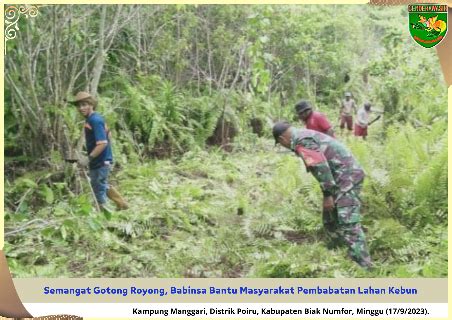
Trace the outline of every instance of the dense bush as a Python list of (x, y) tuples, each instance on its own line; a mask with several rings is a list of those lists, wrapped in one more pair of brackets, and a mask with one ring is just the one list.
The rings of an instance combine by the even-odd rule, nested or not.
[[(289, 5), (267, 6), (162, 6), (54, 6), (43, 7), (36, 19), (21, 20), (21, 36), (7, 43), (5, 61), (5, 249), (13, 276), (136, 277), (447, 277), (447, 95), (436, 55), (416, 45), (408, 33), (400, 8), (360, 6), (309, 6)], [(363, 190), (363, 221), (375, 267), (368, 273), (346, 258), (345, 248), (327, 249), (320, 214), (321, 193), (317, 182), (307, 173), (299, 159), (275, 146), (271, 136), (271, 124), (278, 119), (294, 120), (293, 105), (301, 98), (310, 99), (316, 109), (328, 115), (340, 140), (350, 148), (367, 173)], [(62, 160), (82, 145), (79, 135), (83, 120), (65, 101), (76, 90), (88, 90), (99, 93), (99, 107), (113, 134), (113, 150), (116, 166), (111, 178), (128, 200), (132, 208), (109, 216), (94, 211), (86, 178), (75, 166)], [(342, 136), (337, 125), (339, 104), (345, 90), (352, 92), (359, 106), (368, 101), (385, 113), (371, 128), (368, 142)]]

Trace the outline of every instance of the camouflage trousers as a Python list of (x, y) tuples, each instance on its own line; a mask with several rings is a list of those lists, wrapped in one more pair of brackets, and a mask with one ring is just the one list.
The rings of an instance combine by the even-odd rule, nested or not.
[(362, 181), (349, 191), (335, 197), (335, 206), (333, 210), (329, 212), (324, 210), (323, 215), (323, 223), (330, 241), (335, 245), (343, 243), (348, 247), (348, 253), (352, 260), (356, 261), (360, 266), (367, 268), (371, 266), (371, 261), (366, 242), (366, 238), (360, 222), (361, 218), (360, 210), (361, 206), (359, 195), (362, 185)]

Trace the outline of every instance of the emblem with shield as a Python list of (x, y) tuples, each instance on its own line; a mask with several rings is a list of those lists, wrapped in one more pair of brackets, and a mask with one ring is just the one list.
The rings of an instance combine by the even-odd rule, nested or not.
[(439, 4), (414, 4), (408, 6), (409, 18), (409, 26), (410, 32), (414, 40), (420, 45), (426, 48), (430, 48), (436, 46), (446, 36), (447, 30), (447, 20), (448, 12), (447, 5)]

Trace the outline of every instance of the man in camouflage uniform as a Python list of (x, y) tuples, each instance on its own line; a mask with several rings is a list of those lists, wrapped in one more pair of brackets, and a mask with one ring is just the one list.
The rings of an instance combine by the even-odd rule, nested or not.
[(319, 132), (307, 129), (296, 129), (286, 122), (277, 122), (273, 128), (273, 135), (276, 142), (293, 151), (302, 159), (307, 169), (316, 179), (320, 184), (323, 194), (323, 225), (333, 240), (341, 239), (346, 243), (351, 258), (363, 267), (367, 268), (371, 266), (371, 262), (366, 243), (365, 235), (361, 227), (360, 202), (359, 195), (365, 174), (363, 170), (346, 147), (332, 137)]

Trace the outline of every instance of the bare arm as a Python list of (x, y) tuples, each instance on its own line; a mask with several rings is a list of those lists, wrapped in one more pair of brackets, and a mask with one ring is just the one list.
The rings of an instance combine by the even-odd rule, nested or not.
[(100, 143), (96, 145), (96, 146), (89, 155), (89, 157), (94, 158), (98, 157), (105, 149), (107, 147), (108, 143), (106, 142), (104, 143)]
[(327, 130), (326, 134), (332, 137), (334, 137), (334, 132), (333, 128), (331, 128)]

